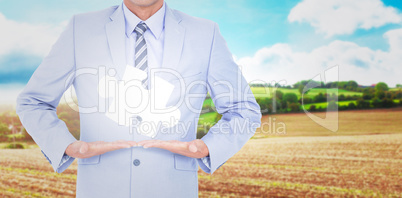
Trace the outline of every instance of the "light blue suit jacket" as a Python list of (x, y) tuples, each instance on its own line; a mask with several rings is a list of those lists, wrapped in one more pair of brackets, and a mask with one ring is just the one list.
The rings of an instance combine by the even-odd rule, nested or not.
[[(145, 149), (141, 147), (119, 150), (85, 159), (78, 159), (77, 197), (198, 197), (198, 184), (197, 175), (198, 165), (207, 173), (213, 173), (240, 149), (254, 133), (260, 122), (261, 115), (259, 107), (219, 31), (217, 24), (207, 20), (193, 17), (166, 7), (165, 38), (162, 68), (169, 68), (179, 73), (186, 84), (196, 81), (205, 83), (196, 83), (186, 94), (177, 89), (169, 99), (169, 104), (176, 104), (179, 96), (195, 94), (179, 107), (181, 114), (180, 122), (191, 124), (188, 130), (178, 127), (173, 129), (177, 132), (173, 134), (158, 133), (155, 139), (189, 141), (196, 139), (197, 121), (208, 90), (218, 112), (223, 115), (221, 120), (209, 130), (208, 134), (202, 138), (209, 150), (211, 166), (209, 170), (199, 159), (191, 158), (154, 148)], [(70, 85), (74, 86), (80, 108), (81, 140), (89, 142), (96, 141), (112, 141), (124, 139), (138, 141), (150, 139), (150, 137), (129, 133), (129, 127), (119, 125), (107, 118), (100, 104), (111, 101), (100, 99), (97, 87), (100, 74), (99, 65), (116, 71), (116, 77), (120, 78), (124, 75), (126, 63), (125, 52), (125, 23), (121, 6), (115, 6), (104, 10), (74, 16), (48, 55), (34, 73), (26, 87), (18, 98), (17, 111), (23, 124), (57, 172), (62, 172), (73, 162), (73, 158), (59, 167), (66, 147), (76, 140), (69, 132), (64, 122), (57, 118), (56, 108), (64, 92)], [(178, 81), (167, 75), (162, 77), (176, 86)]]

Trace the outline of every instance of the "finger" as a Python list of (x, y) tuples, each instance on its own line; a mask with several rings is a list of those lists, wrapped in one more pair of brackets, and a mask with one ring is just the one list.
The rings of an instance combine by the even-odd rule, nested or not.
[(118, 140), (114, 142), (113, 143), (119, 147), (121, 146), (124, 147), (128, 146), (130, 147), (137, 146), (137, 142), (133, 141), (125, 140)]
[(153, 141), (148, 141), (142, 144), (143, 147), (146, 148), (154, 147), (159, 148), (165, 149), (169, 146), (167, 146), (168, 142), (159, 140), (151, 140)]
[(160, 141), (162, 140), (143, 140), (139, 142), (138, 141), (138, 145), (143, 146), (143, 145), (156, 142)]
[(137, 147), (138, 146), (138, 142), (132, 141), (127, 141), (128, 144), (132, 147)]
[(153, 141), (155, 142), (150, 142), (146, 144), (143, 145), (144, 148), (148, 148), (153, 147), (168, 150), (172, 152), (188, 152), (188, 145), (186, 142), (174, 141)]
[(145, 148), (154, 147), (154, 145), (158, 145), (162, 143), (162, 141), (158, 140), (146, 140), (138, 142), (138, 146), (141, 146)]
[(122, 140), (119, 141), (111, 142), (107, 144), (108, 148), (109, 150), (110, 148), (110, 151), (116, 150), (124, 148), (129, 148), (131, 147), (131, 143), (130, 145), (127, 141), (120, 141)]
[(142, 145), (144, 149), (145, 148), (148, 148), (155, 147), (159, 148), (161, 145), (161, 143), (155, 142), (149, 142), (147, 143), (146, 143)]
[(92, 145), (90, 148), (92, 152), (92, 153), (97, 154), (95, 155), (101, 154), (112, 151), (124, 148), (129, 148), (130, 146), (130, 145), (120, 142), (114, 141), (116, 142), (104, 142), (97, 144)]

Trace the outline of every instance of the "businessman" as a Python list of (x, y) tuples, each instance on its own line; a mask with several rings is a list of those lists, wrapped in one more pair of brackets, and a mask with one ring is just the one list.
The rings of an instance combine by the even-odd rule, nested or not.
[[(23, 124), (38, 145), (56, 172), (62, 173), (77, 157), (78, 161), (77, 182), (77, 197), (198, 197), (198, 183), (197, 174), (198, 166), (207, 173), (212, 174), (240, 149), (253, 135), (260, 123), (261, 113), (254, 97), (238, 66), (236, 65), (216, 23), (203, 19), (190, 16), (171, 8), (162, 0), (124, 0), (121, 5), (94, 12), (76, 15), (70, 21), (67, 27), (33, 75), (25, 88), (17, 99), (17, 112)], [(69, 132), (64, 122), (57, 118), (56, 108), (63, 94), (72, 84), (76, 92), (80, 114), (80, 140), (76, 140)], [(207, 92), (209, 92), (218, 113), (222, 115), (221, 120), (213, 126), (203, 138), (196, 139), (197, 124)], [(146, 105), (140, 110), (145, 100)]]

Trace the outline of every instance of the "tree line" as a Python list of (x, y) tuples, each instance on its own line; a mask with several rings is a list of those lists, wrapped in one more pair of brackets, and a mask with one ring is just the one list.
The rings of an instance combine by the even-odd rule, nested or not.
[[(302, 94), (306, 86), (310, 86), (312, 85), (317, 88), (336, 88), (343, 87), (343, 89), (351, 91), (356, 90), (362, 91), (363, 95), (348, 95), (342, 94), (336, 95), (334, 92), (333, 94), (321, 93), (321, 92), (314, 96), (309, 96), (305, 95), (299, 98), (296, 93), (284, 93), (280, 90), (276, 90), (274, 96), (271, 98), (258, 98), (256, 99), (261, 108), (262, 114), (272, 113), (276, 113), (299, 112), (303, 111), (302, 104), (311, 104), (307, 110), (310, 111), (342, 110), (355, 109), (384, 108), (388, 108), (402, 106), (402, 90), (390, 91), (388, 85), (382, 82), (378, 83), (373, 87), (357, 87), (358, 85), (354, 81), (329, 83), (325, 84), (318, 82), (308, 83), (304, 80), (293, 85), (294, 89), (297, 87)], [(312, 104), (315, 103), (324, 103), (328, 101), (328, 106), (323, 107)], [(338, 102), (347, 101), (351, 101), (346, 105), (338, 105)]]

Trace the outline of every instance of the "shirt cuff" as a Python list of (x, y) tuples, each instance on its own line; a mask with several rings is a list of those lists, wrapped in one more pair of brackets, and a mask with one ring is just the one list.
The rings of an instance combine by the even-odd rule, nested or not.
[(71, 158), (71, 157), (64, 153), (64, 154), (58, 167), (59, 168)]
[(67, 169), (69, 165), (73, 162), (75, 158), (71, 157), (64, 153), (64, 154), (57, 169), (57, 172), (60, 172), (58, 173), (62, 172), (66, 169)]
[(209, 170), (211, 166), (210, 161), (210, 157), (208, 156), (201, 158), (201, 160), (205, 166), (206, 166)]

